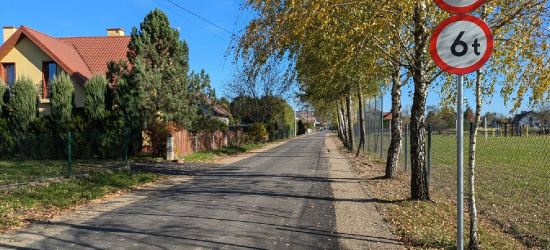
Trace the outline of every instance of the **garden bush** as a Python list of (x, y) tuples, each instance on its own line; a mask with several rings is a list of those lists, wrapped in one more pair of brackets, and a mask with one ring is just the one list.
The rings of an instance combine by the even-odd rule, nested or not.
[(100, 74), (95, 74), (90, 80), (86, 82), (85, 87), (85, 113), (88, 120), (95, 123), (101, 120), (106, 110), (106, 98), (108, 86), (107, 80)]
[(31, 79), (27, 77), (23, 76), (16, 80), (13, 86), (12, 90), (12, 94), (10, 98), (10, 105), (13, 110), (11, 114), (11, 119), (14, 131), (22, 132), (24, 133), (28, 132), (30, 125), (34, 120), (37, 113), (37, 109), (38, 93)]
[(125, 144), (125, 134), (124, 119), (115, 112), (111, 111), (110, 112), (106, 112), (103, 120), (104, 132), (100, 137), (100, 141), (99, 150), (103, 158), (120, 158), (124, 156)]
[(259, 143), (269, 139), (269, 135), (266, 131), (266, 129), (263, 124), (259, 123), (254, 123), (248, 126), (248, 135), (251, 140), (255, 143)]
[(0, 118), (6, 115), (7, 114), (7, 110), (4, 110), (7, 108), (7, 104), (9, 101), (9, 89), (1, 79), (0, 80)]
[(63, 73), (54, 77), (51, 83), (51, 94), (50, 98), (51, 102), (51, 115), (53, 123), (55, 128), (60, 128), (64, 126), (71, 118), (73, 107), (73, 101), (74, 89), (72, 81), (69, 75)]

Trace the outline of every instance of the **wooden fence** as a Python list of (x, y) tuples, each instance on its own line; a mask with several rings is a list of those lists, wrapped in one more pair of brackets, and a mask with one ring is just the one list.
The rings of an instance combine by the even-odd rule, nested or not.
[(174, 150), (176, 155), (180, 156), (188, 154), (195, 152), (199, 152), (207, 150), (213, 150), (228, 146), (235, 142), (239, 139), (243, 137), (244, 133), (242, 129), (237, 127), (232, 130), (228, 130), (227, 132), (217, 131), (213, 133), (207, 132), (200, 132), (196, 135), (190, 132), (183, 130), (185, 131), (176, 132), (174, 135)]

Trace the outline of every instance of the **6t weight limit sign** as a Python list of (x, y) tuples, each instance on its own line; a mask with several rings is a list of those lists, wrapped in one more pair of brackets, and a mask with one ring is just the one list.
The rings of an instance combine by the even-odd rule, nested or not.
[(490, 57), (493, 49), (493, 36), (487, 24), (477, 17), (469, 15), (459, 15), (448, 18), (444, 21), (435, 29), (430, 42), (430, 50), (432, 57), (437, 65), (445, 71), (455, 74), (465, 74), (473, 72), (485, 64)]

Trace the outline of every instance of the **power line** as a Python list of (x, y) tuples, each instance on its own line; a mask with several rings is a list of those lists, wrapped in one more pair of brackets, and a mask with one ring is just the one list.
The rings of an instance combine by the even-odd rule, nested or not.
[(170, 0), (166, 0), (169, 2), (174, 5), (191, 14), (208, 23), (228, 33), (233, 36), (235, 36), (235, 34), (220, 26), (208, 20), (181, 6), (177, 4)]
[(225, 39), (218, 35), (201, 26), (193, 22), (187, 18), (178, 13), (155, 0), (153, 0), (154, 2), (163, 7), (166, 9), (170, 10), (173, 13), (179, 16), (188, 22), (202, 29), (208, 33), (209, 33), (226, 42), (230, 42), (226, 39)]

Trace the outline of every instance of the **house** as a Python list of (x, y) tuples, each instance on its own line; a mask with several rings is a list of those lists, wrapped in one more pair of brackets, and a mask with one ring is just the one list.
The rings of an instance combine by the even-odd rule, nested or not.
[(107, 63), (112, 60), (126, 59), (130, 37), (124, 35), (124, 29), (107, 29), (107, 36), (85, 37), (75, 37), (55, 38), (25, 26), (18, 27), (3, 27), (4, 42), (0, 48), (0, 75), (5, 83), (11, 87), (18, 76), (29, 76), (36, 84), (39, 94), (39, 116), (49, 115), (51, 106), (49, 98), (50, 90), (50, 82), (55, 75), (65, 72), (70, 75), (74, 85), (75, 93), (75, 108), (83, 108), (85, 92), (84, 84), (94, 74), (107, 72)]
[(541, 123), (537, 113), (533, 111), (522, 111), (521, 113), (514, 116), (514, 122), (530, 127), (538, 127)]
[(321, 126), (321, 122), (315, 117), (314, 111), (296, 111), (296, 121), (298, 121), (300, 120), (304, 122), (309, 122), (315, 125), (313, 126), (317, 128)]
[[(85, 98), (85, 91), (84, 84), (95, 74), (101, 73), (105, 75), (108, 70), (107, 64), (111, 61), (127, 60), (128, 45), (131, 37), (125, 35), (125, 30), (118, 28), (107, 29), (107, 36), (71, 37), (55, 38), (25, 26), (18, 27), (3, 27), (4, 42), (0, 48), (0, 77), (10, 88), (19, 76), (26, 76), (31, 78), (35, 83), (39, 92), (39, 100), (38, 111), (40, 117), (49, 115), (51, 106), (49, 97), (50, 91), (50, 82), (54, 76), (64, 72), (72, 77), (75, 93), (75, 108), (84, 108)], [(214, 111), (218, 116), (227, 117), (232, 116), (225, 110), (216, 104)]]

